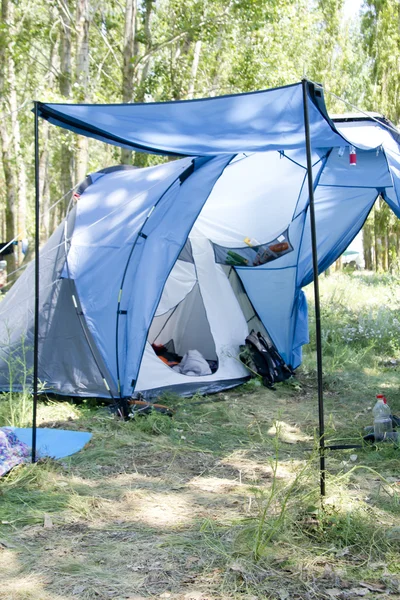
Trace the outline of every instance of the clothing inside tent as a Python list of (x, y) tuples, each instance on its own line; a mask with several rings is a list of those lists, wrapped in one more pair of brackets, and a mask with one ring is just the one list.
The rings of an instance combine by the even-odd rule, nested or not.
[[(303, 108), (302, 84), (275, 90), (189, 102), (111, 106), (40, 104), (40, 115), (58, 125), (117, 145), (151, 152), (189, 156), (144, 169), (115, 169), (94, 174), (67, 218), (40, 252), (39, 377), (49, 391), (76, 396), (127, 397), (138, 391), (150, 396), (171, 388), (179, 393), (212, 392), (240, 383), (249, 373), (238, 359), (239, 347), (251, 329), (268, 333), (285, 362), (295, 369), (301, 362), (301, 347), (308, 342), (307, 304), (302, 288), (311, 282), (313, 274)], [(400, 216), (400, 156), (398, 135), (374, 119), (332, 122), (327, 115), (320, 88), (309, 83), (307, 88), (311, 139), (319, 273), (331, 265), (343, 252), (361, 228), (379, 194)], [(1, 303), (0, 311), (0, 389), (9, 389), (9, 358), (23, 356), (31, 364), (34, 327), (34, 269), (31, 263)], [(204, 375), (184, 374), (160, 359), (156, 349), (161, 345), (183, 358), (189, 351), (197, 350), (205, 362)], [(356, 165), (349, 162), (351, 146), (356, 146)]]

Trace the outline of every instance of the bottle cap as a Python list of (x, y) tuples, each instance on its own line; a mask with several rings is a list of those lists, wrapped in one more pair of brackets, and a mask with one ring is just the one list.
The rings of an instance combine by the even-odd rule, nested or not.
[(384, 399), (384, 395), (380, 394), (379, 394), (375, 396), (377, 397), (375, 398), (380, 399)]

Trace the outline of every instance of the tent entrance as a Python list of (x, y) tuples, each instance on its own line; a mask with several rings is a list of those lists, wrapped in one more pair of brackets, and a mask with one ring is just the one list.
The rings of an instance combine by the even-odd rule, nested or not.
[(231, 286), (247, 324), (249, 332), (254, 329), (256, 332), (260, 332), (264, 336), (269, 336), (269, 335), (254, 308), (248, 296), (241, 280), (234, 267), (223, 265), (223, 269)]
[[(199, 376), (214, 374), (218, 368), (218, 358), (215, 344), (203, 300), (194, 264), (189, 263), (178, 260), (167, 281), (157, 310), (149, 331), (148, 340), (156, 354), (166, 365), (183, 375), (187, 374), (181, 360), (187, 353), (196, 357)], [(190, 373), (190, 364), (186, 370)], [(202, 360), (206, 361), (202, 368)]]

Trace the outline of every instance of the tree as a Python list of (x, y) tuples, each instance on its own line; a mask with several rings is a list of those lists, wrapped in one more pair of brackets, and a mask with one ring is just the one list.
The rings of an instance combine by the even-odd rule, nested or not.
[[(137, 8), (137, 0), (126, 0), (125, 11), (125, 21), (123, 47), (122, 82), (122, 98), (124, 103), (132, 102), (133, 98), (134, 82), (134, 59), (137, 53), (136, 30)], [(132, 152), (126, 149), (122, 149), (121, 154), (121, 163), (130, 165)]]
[[(77, 0), (76, 23), (76, 57), (75, 80), (75, 99), (79, 102), (85, 102), (88, 98), (89, 74), (89, 33), (90, 23), (89, 0)], [(78, 136), (77, 140), (75, 160), (75, 182), (81, 182), (86, 176), (88, 156), (88, 138), (82, 136)]]

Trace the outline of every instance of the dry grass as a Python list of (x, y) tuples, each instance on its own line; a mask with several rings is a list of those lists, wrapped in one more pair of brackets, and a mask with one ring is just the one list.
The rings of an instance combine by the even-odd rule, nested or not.
[[(1, 514), (0, 553), (4, 575), (0, 597), (9, 600), (43, 600), (163, 598), (190, 600), (221, 598), (331, 598), (343, 584), (347, 590), (365, 589), (371, 599), (374, 593), (358, 583), (374, 584), (395, 595), (397, 559), (396, 546), (384, 539), (384, 524), (392, 528), (397, 520), (395, 491), (372, 472), (358, 470), (344, 473), (352, 465), (347, 451), (330, 456), (327, 462), (332, 473), (328, 485), (329, 495), (326, 513), (320, 513), (316, 500), (317, 464), (308, 451), (315, 424), (315, 397), (306, 380), (302, 390), (282, 385), (277, 392), (246, 386), (227, 395), (227, 402), (187, 408), (185, 401), (175, 401), (179, 406), (168, 435), (158, 435), (142, 424), (112, 422), (103, 410), (78, 409), (65, 404), (62, 410), (63, 426), (91, 429), (95, 435), (85, 451), (60, 463), (50, 462), (15, 469), (1, 484)], [(400, 462), (392, 448), (385, 448), (385, 475), (397, 476)], [(356, 465), (368, 464), (374, 466), (376, 451), (366, 450), (359, 453)], [(352, 425), (347, 422), (346, 436), (355, 435), (370, 416), (367, 412)], [(54, 423), (54, 406), (41, 406), (41, 421)], [(328, 400), (328, 413), (338, 399), (334, 393)], [(255, 557), (254, 542), (259, 535), (260, 544)], [(278, 521), (286, 496), (287, 506)]]
[[(148, 598), (179, 600), (333, 599), (400, 599), (399, 566), (400, 526), (400, 451), (392, 446), (331, 453), (328, 457), (328, 497), (323, 511), (318, 500), (318, 459), (312, 451), (317, 421), (314, 373), (308, 356), (298, 383), (281, 385), (275, 392), (250, 384), (224, 395), (226, 401), (190, 407), (190, 401), (170, 397), (167, 401), (177, 409), (173, 419), (147, 417), (131, 423), (117, 422), (105, 410), (67, 404), (41, 404), (39, 418), (44, 425), (93, 431), (93, 439), (81, 453), (61, 462), (48, 461), (16, 469), (0, 482), (0, 556), (2, 571), (0, 598), (7, 600), (138, 600)], [(400, 413), (400, 396), (396, 368), (384, 368), (375, 357), (361, 365), (325, 363), (327, 432), (331, 441), (359, 441), (363, 427), (371, 423), (370, 407), (376, 392), (385, 389), (394, 412)]]

